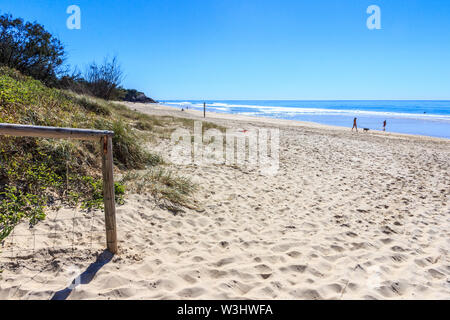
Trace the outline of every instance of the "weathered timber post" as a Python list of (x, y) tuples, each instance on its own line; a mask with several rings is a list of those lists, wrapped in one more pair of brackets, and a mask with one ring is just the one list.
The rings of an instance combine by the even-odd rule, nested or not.
[(107, 245), (108, 250), (114, 254), (118, 252), (117, 237), (115, 209), (115, 201), (113, 171), (112, 137), (115, 133), (110, 131), (70, 128), (50, 127), (26, 125), (4, 123), (0, 123), (0, 135), (23, 137), (36, 137), (40, 138), (92, 140), (97, 141), (100, 136), (101, 140), (102, 160), (103, 182), (103, 189), (105, 213), (105, 221)]
[(116, 223), (115, 206), (115, 196), (113, 172), (113, 161), (112, 140), (112, 136), (104, 136), (102, 139), (102, 161), (103, 183), (104, 206), (105, 214), (106, 238), (108, 250), (114, 254), (118, 252)]

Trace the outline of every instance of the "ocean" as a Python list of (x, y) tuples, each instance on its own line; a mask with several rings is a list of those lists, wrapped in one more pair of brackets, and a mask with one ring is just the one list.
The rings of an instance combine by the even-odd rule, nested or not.
[(372, 130), (382, 130), (383, 120), (387, 121), (386, 131), (400, 133), (430, 136), (450, 139), (450, 101), (415, 101), (411, 100), (375, 101), (312, 101), (290, 100), (209, 100), (202, 101), (194, 100), (173, 100), (169, 101), (161, 101), (161, 103), (178, 108), (187, 108), (197, 110), (203, 110), (203, 102), (207, 103), (207, 112), (227, 113), (272, 118), (306, 121), (352, 128), (353, 118), (357, 118), (358, 128), (368, 128)]

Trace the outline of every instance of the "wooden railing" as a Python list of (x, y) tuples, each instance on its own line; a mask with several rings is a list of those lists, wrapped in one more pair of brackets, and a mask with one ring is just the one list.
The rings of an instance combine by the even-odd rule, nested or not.
[(110, 252), (115, 254), (118, 250), (117, 239), (114, 186), (113, 165), (112, 138), (115, 132), (107, 131), (69, 128), (51, 127), (35, 126), (0, 123), (0, 135), (27, 137), (54, 138), (65, 139), (93, 140), (101, 142), (102, 158), (103, 188), (107, 247)]

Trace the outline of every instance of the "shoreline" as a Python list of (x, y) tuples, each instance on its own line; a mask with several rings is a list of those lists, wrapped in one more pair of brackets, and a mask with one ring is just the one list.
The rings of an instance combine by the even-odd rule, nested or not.
[[(351, 132), (351, 127), (347, 127), (334, 125), (321, 124), (321, 123), (296, 120), (271, 118), (269, 117), (260, 117), (236, 114), (215, 112), (206, 112), (206, 118), (203, 118), (203, 112), (198, 110), (187, 110), (181, 111), (179, 108), (159, 103), (155, 104), (139, 104), (135, 104), (140, 106), (139, 111), (145, 110), (144, 105), (161, 110), (178, 112), (175, 116), (183, 117), (185, 115), (192, 115), (201, 120), (203, 119), (208, 121), (216, 119), (219, 120), (232, 120), (246, 122), (258, 122), (266, 124), (286, 126), (289, 127), (306, 127), (314, 129), (323, 129), (340, 131), (341, 132), (346, 131)], [(439, 142), (445, 142), (450, 143), (450, 139), (441, 137), (411, 134), (377, 130), (370, 129), (370, 131), (366, 133), (362, 132), (362, 128), (358, 128), (358, 134), (363, 134), (367, 135), (374, 134), (377, 136), (389, 138), (405, 138), (434, 141)], [(135, 105), (132, 103), (127, 103), (127, 105), (131, 106)]]
[[(267, 117), (275, 119), (286, 119), (311, 122), (334, 126), (351, 127), (354, 117), (358, 118), (358, 127), (379, 131), (383, 131), (382, 125), (383, 121), (387, 121), (387, 130), (395, 133), (426, 136), (450, 139), (450, 114), (448, 114), (448, 106), (450, 101), (369, 101), (321, 101), (283, 100), (241, 100), (237, 101), (229, 100), (208, 100), (207, 109), (213, 112), (237, 114), (242, 114), (259, 117)], [(187, 101), (164, 101), (160, 103), (170, 106), (182, 108), (188, 107), (196, 110), (203, 111), (203, 102), (195, 100)]]

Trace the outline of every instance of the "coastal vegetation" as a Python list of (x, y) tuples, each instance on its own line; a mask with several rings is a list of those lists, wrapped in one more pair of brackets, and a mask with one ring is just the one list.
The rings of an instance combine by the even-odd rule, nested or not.
[[(190, 180), (173, 172), (161, 156), (150, 152), (145, 147), (147, 143), (170, 137), (170, 133), (177, 127), (191, 124), (191, 120), (152, 116), (136, 112), (113, 100), (142, 98), (142, 92), (124, 89), (120, 85), (123, 73), (116, 59), (105, 59), (102, 65), (91, 63), (84, 75), (76, 73), (69, 76), (64, 70), (65, 53), (61, 42), (36, 23), (24, 23), (22, 19), (15, 19), (8, 15), (2, 15), (0, 21), (0, 123), (12, 123), (30, 125), (114, 130), (113, 149), (116, 180), (115, 186), (116, 202), (123, 205), (127, 191), (148, 191), (159, 205), (176, 213), (186, 206), (193, 207), (192, 197), (196, 187)], [(0, 136), (0, 242), (7, 236), (19, 222), (26, 219), (31, 226), (46, 218), (46, 207), (63, 205), (78, 206), (85, 210), (100, 209), (103, 205), (102, 180), (100, 157), (100, 144), (91, 141), (63, 140)]]
[[(126, 190), (137, 192), (147, 190), (160, 205), (176, 212), (184, 206), (192, 206), (192, 196), (196, 188), (187, 178), (179, 176), (168, 168), (161, 156), (147, 151), (145, 147), (146, 143), (170, 137), (170, 133), (178, 126), (188, 126), (185, 119), (152, 116), (136, 112), (121, 104), (46, 86), (39, 81), (7, 67), (0, 67), (0, 122), (47, 126), (86, 128), (114, 131), (113, 145), (114, 161), (117, 177), (124, 177), (115, 183), (116, 203), (123, 203)], [(0, 240), (4, 239), (18, 222), (26, 218), (32, 225), (45, 218), (45, 207), (58, 204), (76, 206), (86, 209), (102, 208), (103, 201), (99, 144), (91, 141), (76, 141), (0, 136)]]
[(88, 95), (108, 100), (117, 100), (148, 103), (156, 102), (143, 93), (133, 89), (126, 89), (121, 86), (124, 74), (117, 57), (105, 58), (100, 65), (94, 61), (85, 66), (83, 73), (77, 66), (70, 72), (70, 66), (65, 63), (67, 56), (65, 49), (61, 41), (49, 32), (40, 24), (36, 22), (26, 22), (22, 19), (16, 18), (9, 14), (2, 14), (0, 18), (0, 65), (20, 71), (23, 75), (28, 75), (50, 87), (70, 90), (77, 93)]

